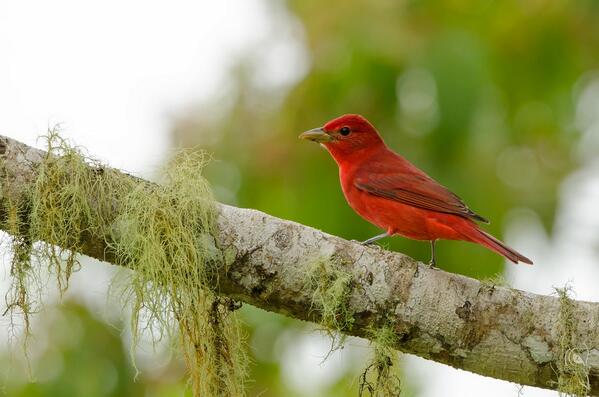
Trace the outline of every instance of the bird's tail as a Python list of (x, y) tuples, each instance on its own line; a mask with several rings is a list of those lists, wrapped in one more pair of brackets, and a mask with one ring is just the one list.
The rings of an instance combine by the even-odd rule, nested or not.
[(474, 229), (471, 233), (467, 233), (470, 241), (480, 244), (505, 257), (514, 263), (521, 262), (532, 265), (533, 263), (531, 260), (519, 253), (491, 235), (479, 229)]

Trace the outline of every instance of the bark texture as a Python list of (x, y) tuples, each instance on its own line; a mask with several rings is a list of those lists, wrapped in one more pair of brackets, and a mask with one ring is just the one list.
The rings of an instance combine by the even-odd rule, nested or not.
[[(599, 303), (575, 301), (562, 297), (537, 295), (514, 289), (493, 285), (428, 267), (402, 254), (347, 241), (300, 224), (276, 218), (256, 210), (239, 208), (218, 204), (218, 232), (215, 241), (223, 266), (219, 266), (218, 289), (220, 294), (272, 311), (307, 321), (320, 321), (319, 312), (313, 308), (313, 291), (306, 287), (306, 275), (315, 261), (325, 258), (351, 275), (350, 290), (344, 305), (353, 318), (352, 326), (342, 332), (367, 338), (372, 336), (372, 329), (392, 326), (396, 334), (396, 349), (482, 375), (526, 385), (556, 389), (559, 377), (569, 376), (573, 364), (588, 376), (590, 394), (599, 396)], [(4, 164), (0, 203), (19, 200), (22, 189), (36, 177), (36, 165), (44, 158), (44, 152), (0, 135), (0, 154)], [(110, 263), (113, 258), (104, 245), (103, 236), (85, 235), (80, 253)], [(116, 208), (120, 197), (114, 197)]]

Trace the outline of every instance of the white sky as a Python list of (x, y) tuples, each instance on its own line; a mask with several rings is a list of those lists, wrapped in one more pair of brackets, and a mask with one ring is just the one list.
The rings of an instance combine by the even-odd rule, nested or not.
[(170, 115), (187, 105), (216, 93), (226, 80), (228, 69), (248, 45), (252, 44), (265, 34), (269, 15), (264, 1), (256, 0), (232, 1), (118, 1), (112, 0), (100, 2), (74, 0), (40, 1), (3, 1), (0, 5), (0, 132), (30, 144), (49, 127), (62, 122), (64, 134), (90, 150), (94, 155), (116, 167), (139, 173), (147, 173), (162, 163), (169, 144)]
[[(33, 145), (40, 134), (55, 123), (62, 123), (63, 135), (86, 147), (94, 156), (114, 166), (148, 178), (168, 154), (171, 116), (190, 105), (220, 94), (226, 85), (230, 67), (257, 44), (261, 43), (255, 62), (263, 62), (257, 70), (254, 83), (273, 86), (291, 84), (307, 66), (301, 37), (282, 28), (293, 23), (277, 3), (264, 0), (174, 1), (166, 2), (134, 0), (97, 2), (76, 0), (0, 0), (0, 133)], [(553, 240), (548, 240), (534, 215), (525, 211), (517, 212), (508, 227), (508, 240), (535, 259), (535, 267), (510, 266), (508, 274), (515, 287), (546, 294), (554, 287), (571, 281), (581, 299), (599, 300), (595, 282), (598, 278), (596, 246), (599, 242), (591, 237), (599, 228), (599, 185), (597, 168), (590, 163), (567, 182), (558, 216), (558, 230)], [(410, 356), (406, 366), (407, 376), (419, 378), (423, 397), (517, 396), (517, 385), (478, 376)], [(316, 386), (327, 384), (343, 366), (339, 357), (320, 363), (330, 344), (310, 334), (283, 348), (283, 376), (299, 388), (305, 387), (306, 395), (316, 395)], [(105, 297), (108, 276), (102, 265), (90, 265), (76, 275), (71, 286), (87, 300), (100, 301)], [(580, 117), (587, 142), (599, 142), (599, 119), (591, 117), (599, 112), (599, 84), (596, 91), (583, 90), (580, 96)], [(526, 388), (522, 394), (527, 397), (557, 395), (548, 391)]]

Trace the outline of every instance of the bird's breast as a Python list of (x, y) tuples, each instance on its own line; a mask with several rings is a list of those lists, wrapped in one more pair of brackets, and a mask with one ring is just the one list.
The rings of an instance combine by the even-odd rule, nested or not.
[(387, 231), (390, 225), (385, 220), (383, 216), (381, 216), (384, 212), (376, 202), (375, 197), (357, 188), (354, 183), (355, 169), (340, 167), (340, 180), (343, 193), (350, 207), (366, 220)]

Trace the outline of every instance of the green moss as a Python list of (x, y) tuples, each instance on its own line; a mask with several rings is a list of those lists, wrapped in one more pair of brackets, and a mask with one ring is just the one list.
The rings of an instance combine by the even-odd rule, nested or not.
[(571, 288), (567, 286), (563, 288), (555, 288), (560, 300), (560, 309), (558, 321), (559, 340), (558, 351), (558, 358), (556, 371), (558, 376), (557, 388), (561, 395), (582, 397), (588, 395), (590, 391), (589, 376), (589, 367), (583, 358), (583, 351), (575, 346), (576, 330), (577, 326), (573, 303), (569, 296)]
[(480, 280), (482, 284), (486, 287), (490, 289), (492, 289), (497, 286), (508, 287), (510, 286), (509, 282), (506, 279), (503, 273), (499, 272), (491, 276), (484, 278)]
[[(40, 302), (42, 299), (36, 299), (32, 302), (29, 292), (28, 286), (36, 284), (37, 274), (33, 272), (33, 268), (30, 261), (32, 249), (31, 241), (25, 232), (22, 220), (25, 217), (26, 209), (12, 202), (5, 203), (6, 223), (4, 227), (9, 234), (11, 251), (10, 272), (11, 284), (5, 298), (7, 305), (6, 309), (2, 315), (4, 316), (10, 313), (11, 323), (11, 333), (16, 334), (15, 330), (14, 313), (22, 314), (26, 341), (29, 335), (30, 325), (30, 314), (35, 311), (34, 302)], [(36, 290), (41, 292), (41, 287)]]
[(374, 350), (372, 360), (366, 367), (360, 376), (359, 389), (359, 393), (360, 397), (367, 395), (374, 397), (399, 397), (401, 393), (400, 370), (398, 353), (394, 348), (397, 336), (391, 326), (386, 326), (378, 329), (371, 329), (369, 337)]
[[(340, 332), (351, 330), (354, 323), (354, 317), (350, 307), (350, 301), (353, 285), (353, 278), (351, 273), (344, 269), (342, 263), (337, 263), (333, 258), (320, 258), (311, 262), (308, 267), (306, 287), (313, 291), (312, 300), (312, 309), (317, 311), (320, 317), (320, 321), (332, 338), (331, 352), (341, 347), (344, 341), (344, 337)], [(391, 326), (370, 330), (368, 336), (373, 347), (373, 357), (363, 372), (360, 377), (360, 396), (369, 395), (373, 397), (398, 397), (400, 393), (400, 386), (398, 354), (394, 347), (396, 340), (396, 335)]]
[[(47, 135), (48, 154), (39, 167), (37, 181), (25, 189), (21, 203), (7, 205), (6, 229), (12, 234), (12, 270), (13, 285), (8, 296), (8, 311), (25, 315), (25, 325), (28, 330), (29, 316), (37, 305), (33, 297), (42, 289), (35, 281), (41, 267), (46, 266), (55, 275), (59, 291), (66, 291), (71, 273), (79, 267), (77, 254), (91, 237), (103, 239), (115, 263), (132, 270), (125, 296), (132, 298), (133, 312), (132, 327), (136, 338), (143, 329), (157, 330), (157, 339), (167, 334), (178, 341), (186, 360), (194, 396), (243, 396), (246, 361), (239, 324), (231, 309), (235, 307), (234, 302), (217, 296), (214, 291), (216, 267), (223, 264), (222, 255), (215, 242), (215, 205), (208, 184), (200, 174), (207, 158), (202, 152), (182, 152), (167, 169), (163, 185), (152, 185), (132, 178), (110, 169), (82, 154), (81, 150), (69, 146), (54, 130)], [(39, 239), (45, 242), (31, 244)]]
[(354, 318), (349, 308), (349, 299), (351, 298), (352, 286), (352, 274), (342, 268), (342, 264), (335, 263), (334, 260), (327, 258), (319, 258), (311, 263), (308, 267), (306, 283), (307, 288), (313, 292), (312, 299), (312, 309), (318, 312), (321, 323), (332, 338), (332, 351), (338, 348), (343, 344), (344, 336), (339, 332), (349, 330), (353, 327)]

